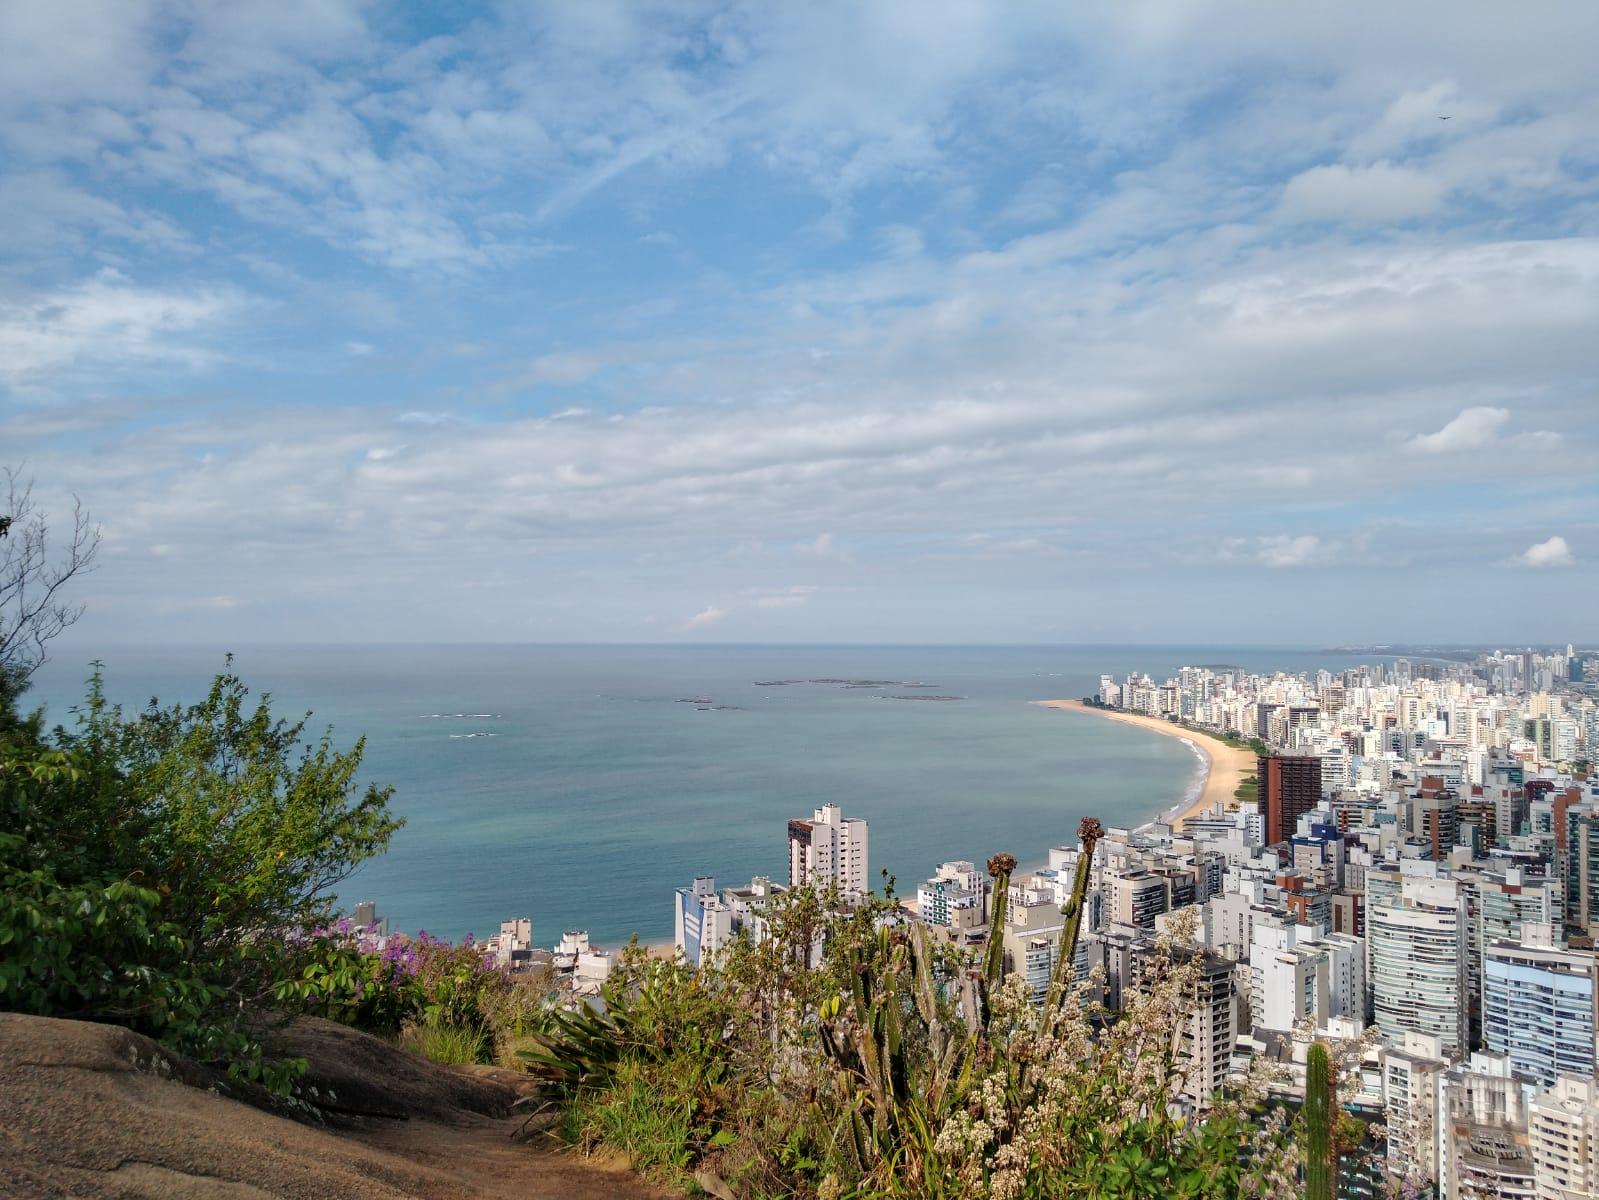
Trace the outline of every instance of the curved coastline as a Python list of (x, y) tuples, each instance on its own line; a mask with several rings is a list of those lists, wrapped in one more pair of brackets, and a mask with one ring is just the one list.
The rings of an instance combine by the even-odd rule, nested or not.
[(1093, 714), (1178, 739), (1186, 743), (1201, 761), (1200, 775), (1178, 803), (1162, 813), (1160, 818), (1170, 823), (1175, 830), (1181, 830), (1187, 819), (1214, 810), (1218, 803), (1225, 809), (1233, 801), (1235, 792), (1244, 779), (1255, 772), (1255, 757), (1250, 751), (1235, 748), (1162, 719), (1139, 714), (1091, 707), (1080, 700), (1063, 699), (1033, 701), (1042, 707)]

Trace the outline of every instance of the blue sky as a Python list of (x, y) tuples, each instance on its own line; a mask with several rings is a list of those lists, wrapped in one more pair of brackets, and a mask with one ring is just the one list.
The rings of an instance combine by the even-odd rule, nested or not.
[(1599, 7), (1583, 4), (707, 4), (385, 5), (324, 1), (25, 0), (0, 7), (0, 462), (24, 463), (55, 512), (78, 494), (104, 525), (102, 567), (86, 584), (78, 640), (1095, 641), (1599, 640), (1599, 77)]

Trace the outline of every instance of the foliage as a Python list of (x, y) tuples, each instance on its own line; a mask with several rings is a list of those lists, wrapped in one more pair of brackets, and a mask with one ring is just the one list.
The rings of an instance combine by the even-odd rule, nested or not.
[(150, 706), (132, 718), (107, 702), (97, 672), (73, 728), (42, 734), (37, 720), (0, 722), (0, 932), (0, 1008), (121, 1023), (155, 1036), (180, 1051), (286, 1088), (288, 1075), (264, 1058), (265, 1002), (277, 998), (277, 982), (299, 975), (316, 947), (308, 931), (328, 919), (333, 886), (386, 843), (401, 823), (388, 814), (389, 790), (355, 783), (363, 748), (336, 752), (329, 733), (307, 745), (303, 725), (274, 720), (266, 699), (248, 708), (246, 688), (233, 674), (220, 675), (203, 701), (188, 708)]
[[(1180, 1035), (1198, 987), (1197, 967), (1178, 950), (1178, 927), (1144, 969), (1141, 987), (1117, 1020), (1093, 1004), (1094, 981), (1072, 978), (1073, 953), (1065, 948), (1043, 1004), (1030, 1004), (1022, 978), (1002, 975), (997, 956), (969, 957), (902, 919), (891, 900), (870, 896), (850, 907), (810, 889), (797, 889), (770, 913), (769, 937), (739, 940), (699, 971), (630, 953), (605, 987), (603, 1011), (551, 1009), (535, 1034), (541, 1047), (525, 1057), (563, 1108), (564, 1130), (580, 1144), (618, 1147), (667, 1180), (684, 1184), (692, 1171), (717, 1172), (739, 1195), (801, 1197), (1043, 1198), (1064, 1195), (1230, 1197), (1289, 1190), (1296, 1165), (1282, 1117), (1261, 1118), (1250, 1095), (1219, 1099), (1205, 1121), (1184, 1120), (1174, 1102), (1185, 1071)], [(990, 860), (996, 888), (991, 944), (997, 940), (1013, 857)], [(817, 967), (808, 966), (818, 937), (826, 948)]]
[(482, 1028), (452, 1025), (440, 1022), (424, 1021), (407, 1025), (401, 1032), (398, 1043), (405, 1049), (436, 1062), (447, 1064), (468, 1064), (486, 1061), (489, 1038)]
[(490, 1061), (505, 1042), (524, 1035), (534, 1014), (542, 1011), (545, 992), (535, 981), (518, 981), (498, 966), (469, 935), (457, 946), (422, 931), (413, 939), (397, 933), (380, 939), (352, 931), (347, 920), (341, 919), (328, 929), (314, 931), (299, 975), (279, 981), (273, 992), (279, 1003), (379, 1034), (398, 1035), (423, 1049), (437, 1045), (453, 1055), (455, 1046), (471, 1046), (475, 1061)]

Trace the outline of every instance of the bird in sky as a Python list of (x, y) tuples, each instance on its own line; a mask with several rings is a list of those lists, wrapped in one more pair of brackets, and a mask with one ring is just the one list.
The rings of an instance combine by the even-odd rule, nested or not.
[(1441, 115), (1437, 117), (1439, 120), (1446, 121), (1453, 118), (1450, 116)]

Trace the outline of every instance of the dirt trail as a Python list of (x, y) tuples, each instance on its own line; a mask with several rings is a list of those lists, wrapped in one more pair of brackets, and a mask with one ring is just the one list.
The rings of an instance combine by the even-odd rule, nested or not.
[(166, 1200), (501, 1200), (661, 1200), (674, 1194), (650, 1187), (622, 1170), (511, 1140), (521, 1118), (508, 1113), (525, 1085), (511, 1074), (439, 1067), (402, 1053), (382, 1041), (319, 1021), (295, 1029), (296, 1049), (312, 1059), (306, 1094), (334, 1115), (293, 1119), (222, 1094), (206, 1072), (123, 1028), (0, 1013), (0, 1194), (19, 1199), (70, 1197)]

